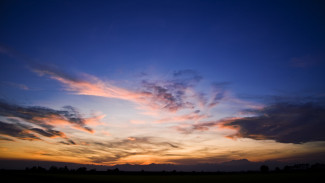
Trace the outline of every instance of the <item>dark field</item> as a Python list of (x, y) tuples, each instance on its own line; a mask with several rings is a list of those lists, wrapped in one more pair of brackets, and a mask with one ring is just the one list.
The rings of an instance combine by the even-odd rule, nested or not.
[(30, 182), (35, 183), (35, 182), (58, 183), (67, 183), (76, 182), (80, 183), (89, 182), (108, 182), (117, 183), (121, 182), (138, 183), (178, 183), (182, 182), (189, 183), (200, 182), (233, 183), (245, 182), (249, 183), (254, 182), (266, 183), (289, 182), (319, 182), (324, 179), (324, 174), (320, 172), (314, 173), (269, 173), (265, 174), (257, 173), (239, 173), (217, 174), (210, 174), (184, 175), (133, 175), (129, 174), (121, 175), (107, 175), (85, 174), (86, 175), (78, 174), (61, 174), (39, 173), (13, 172), (1, 172), (1, 176), (2, 182), (6, 182), (10, 183), (15, 182)]

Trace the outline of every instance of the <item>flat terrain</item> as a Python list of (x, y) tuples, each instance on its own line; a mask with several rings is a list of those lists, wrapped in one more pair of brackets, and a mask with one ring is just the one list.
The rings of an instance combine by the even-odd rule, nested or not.
[(122, 182), (135, 183), (181, 183), (179, 182), (192, 183), (212, 182), (221, 183), (246, 183), (244, 182), (250, 183), (254, 182), (265, 183), (292, 182), (319, 182), (320, 180), (324, 180), (325, 175), (321, 173), (267, 173), (269, 174), (251, 173), (222, 174), (206, 175), (139, 175), (132, 175), (128, 174), (124, 175), (106, 175), (84, 174), (86, 175), (78, 174), (60, 174), (38, 173), (14, 172), (7, 173), (1, 172), (1, 182), (29, 182), (36, 183), (40, 182), (53, 183), (65, 183), (78, 182), (78, 183), (91, 182), (124, 183)]

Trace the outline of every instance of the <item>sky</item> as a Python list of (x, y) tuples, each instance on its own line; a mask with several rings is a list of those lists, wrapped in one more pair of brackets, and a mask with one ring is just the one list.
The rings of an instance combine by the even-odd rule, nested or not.
[(296, 162), (325, 162), (325, 5), (323, 1), (309, 0), (295, 1), (213, 0), (195, 1), (121, 0), (117, 1), (91, 0), (56, 0), (40, 1), (2, 0), (0, 7), (0, 158), (7, 160), (57, 161), (71, 163), (103, 165), (135, 164), (139, 165), (156, 164), (188, 165), (206, 163), (217, 163), (245, 159), (255, 162), (271, 161)]

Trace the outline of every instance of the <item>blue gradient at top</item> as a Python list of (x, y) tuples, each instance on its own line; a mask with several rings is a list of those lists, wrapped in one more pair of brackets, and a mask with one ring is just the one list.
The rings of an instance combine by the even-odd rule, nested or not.
[[(141, 1), (1, 1), (0, 12), (0, 44), (14, 49), (27, 56), (37, 62), (44, 62), (52, 64), (70, 71), (79, 71), (114, 80), (131, 80), (134, 74), (144, 72), (153, 68), (161, 73), (167, 73), (182, 69), (194, 69), (211, 82), (230, 82), (232, 88), (237, 95), (302, 94), (323, 94), (325, 90), (325, 63), (325, 6), (323, 1), (182, 1)], [(1, 58), (1, 80), (7, 82), (24, 83), (30, 85), (41, 85), (48, 84), (33, 73), (24, 70), (28, 64), (2, 54)]]

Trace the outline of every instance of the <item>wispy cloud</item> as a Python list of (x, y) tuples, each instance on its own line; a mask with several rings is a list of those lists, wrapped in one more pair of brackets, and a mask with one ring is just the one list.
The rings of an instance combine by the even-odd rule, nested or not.
[[(39, 135), (46, 137), (52, 138), (56, 138), (60, 137), (66, 140), (66, 142), (62, 141), (63, 143), (68, 144), (76, 144), (70, 139), (68, 139), (66, 135), (62, 132), (57, 130), (41, 128), (36, 128), (29, 125), (17, 122), (17, 121), (13, 123), (8, 123), (0, 121), (0, 133), (1, 135), (14, 137), (23, 140), (28, 140), (32, 141), (39, 140), (43, 140)], [(9, 139), (5, 137), (1, 137), (3, 141), (4, 140), (13, 141), (12, 139)]]
[(214, 127), (219, 127), (219, 125), (225, 121), (233, 120), (238, 119), (240, 119), (240, 117), (229, 117), (231, 118), (226, 118), (221, 120), (207, 121), (197, 121), (196, 123), (192, 124), (185, 124), (174, 126), (173, 128), (180, 132), (185, 134), (189, 134), (197, 131), (201, 132), (203, 131), (207, 131)]
[(6, 122), (0, 120), (0, 133), (3, 137), (2, 140), (6, 140), (6, 137), (12, 137), (17, 138), (23, 140), (46, 140), (41, 137), (52, 138), (60, 138), (65, 141), (60, 141), (61, 144), (72, 145), (77, 144), (71, 139), (63, 132), (55, 129), (59, 127), (67, 126), (83, 131), (90, 133), (95, 131), (86, 125), (95, 125), (100, 124), (99, 120), (105, 116), (101, 115), (88, 118), (83, 118), (76, 109), (70, 106), (66, 106), (61, 110), (57, 110), (44, 107), (34, 106), (20, 106), (15, 104), (11, 104), (0, 100), (0, 116), (6, 117)]
[(15, 140), (2, 136), (0, 136), (0, 140), (7, 141), (13, 141)]
[(91, 75), (83, 74), (84, 79), (73, 76), (64, 72), (53, 66), (39, 65), (33, 67), (33, 70), (41, 76), (46, 75), (50, 76), (50, 78), (54, 79), (62, 83), (66, 86), (66, 90), (74, 92), (80, 95), (88, 95), (105, 97), (112, 98), (127, 100), (136, 101), (140, 99), (143, 95), (121, 88), (113, 85), (108, 82), (101, 81), (101, 80)]
[(29, 130), (37, 133), (46, 137), (54, 138), (59, 137), (67, 138), (66, 137), (66, 135), (62, 132), (55, 130), (49, 129), (45, 130), (38, 128), (30, 128)]
[(150, 97), (150, 100), (148, 101), (152, 108), (163, 109), (173, 112), (186, 108), (194, 108), (194, 104), (186, 99), (186, 95), (185, 91), (187, 87), (183, 85), (180, 83), (173, 83), (153, 82), (143, 81), (143, 83), (142, 84), (144, 88), (142, 93)]
[(16, 125), (7, 123), (0, 121), (0, 134), (18, 138), (18, 139), (27, 140), (32, 140), (30, 141), (37, 140), (41, 140), (38, 136), (30, 132), (32, 131), (28, 130), (27, 126), (20, 124)]
[(76, 144), (73, 140), (69, 139), (66, 141), (60, 141), (59, 143), (67, 145), (76, 145)]
[(198, 121), (193, 124), (180, 124), (173, 127), (173, 128), (182, 133), (187, 134), (211, 130), (212, 128), (223, 129), (231, 129), (234, 133), (225, 137), (234, 139), (239, 138), (249, 138), (257, 140), (274, 140), (283, 143), (294, 143), (296, 144), (315, 141), (325, 141), (325, 136), (323, 132), (325, 129), (325, 124), (322, 122), (325, 121), (325, 110), (324, 105), (317, 103), (313, 103), (278, 103), (266, 106), (259, 109), (251, 109), (247, 110), (251, 117), (230, 117), (219, 120), (205, 121)]
[[(16, 59), (22, 60), (28, 64), (32, 70), (42, 76), (47, 76), (63, 84), (66, 91), (70, 91), (78, 95), (85, 95), (96, 96), (126, 100), (138, 104), (140, 109), (145, 110), (144, 114), (156, 115), (157, 111), (162, 111), (174, 113), (183, 110), (192, 110), (192, 112), (204, 109), (213, 108), (225, 98), (227, 94), (223, 87), (226, 83), (220, 83), (212, 85), (213, 91), (208, 93), (195, 90), (197, 85), (204, 78), (194, 70), (188, 69), (175, 71), (170, 75), (168, 79), (162, 80), (152, 80), (149, 75), (144, 75), (150, 79), (145, 79), (138, 83), (138, 87), (132, 90), (130, 89), (120, 87), (108, 81), (104, 81), (94, 76), (86, 74), (82, 74), (78, 76), (65, 72), (61, 69), (55, 66), (42, 64), (38, 63), (18, 52), (5, 46), (0, 46), (0, 52)], [(28, 89), (28, 88), (20, 84), (20, 88)]]
[(193, 122), (198, 121), (202, 119), (208, 118), (210, 116), (203, 114), (202, 113), (201, 115), (200, 110), (197, 110), (192, 113), (191, 113), (184, 115), (174, 116), (160, 119), (160, 120), (155, 121), (155, 123), (173, 123), (178, 122), (195, 121)]
[(92, 133), (93, 131), (92, 129), (86, 126), (87, 119), (82, 117), (76, 109), (71, 106), (67, 106), (63, 107), (63, 110), (56, 110), (44, 107), (34, 106), (21, 106), (0, 101), (0, 116), (11, 117), (16, 117), (33, 124), (38, 125), (44, 128), (51, 130), (55, 125), (64, 124), (72, 125), (72, 127), (85, 131)]
[(255, 110), (256, 116), (243, 118), (226, 120), (218, 124), (222, 128), (228, 128), (233, 129), (237, 132), (230, 136), (232, 138), (249, 138), (258, 140), (269, 139), (284, 143), (301, 143), (315, 141), (325, 141), (325, 137), (324, 133), (325, 127), (325, 108), (321, 105), (314, 103), (295, 104), (291, 103), (279, 103), (270, 105), (260, 110)]
[[(161, 155), (167, 153), (171, 150), (180, 149), (181, 145), (175, 142), (170, 142), (170, 140), (163, 139), (158, 137), (140, 136), (131, 136), (127, 138), (118, 138), (106, 141), (99, 142), (88, 139), (86, 145), (81, 145), (77, 148), (73, 147), (73, 148), (66, 147), (65, 149), (62, 149), (62, 151), (66, 151), (74, 155), (78, 155), (82, 154), (83, 157), (87, 157), (88, 160), (93, 163), (108, 164), (119, 164), (122, 162), (127, 162), (131, 163), (136, 160), (132, 158), (140, 155), (153, 156)], [(146, 162), (143, 159), (139, 162)]]
[(99, 78), (87, 74), (83, 74), (79, 77), (63, 72), (54, 66), (34, 65), (33, 70), (41, 76), (47, 75), (51, 78), (60, 82), (66, 87), (65, 89), (79, 95), (86, 95), (97, 96), (120, 99), (130, 101), (138, 104), (150, 110), (162, 110), (172, 112), (176, 112), (185, 109), (197, 110), (196, 107), (199, 103), (211, 107), (215, 106), (218, 101), (222, 100), (224, 91), (215, 89), (211, 95), (212, 101), (209, 103), (206, 102), (202, 93), (196, 92), (194, 86), (203, 78), (193, 70), (184, 70), (175, 72), (170, 79), (164, 80), (142, 80), (139, 84), (137, 90), (132, 90), (119, 87), (109, 82), (100, 80)]
[(209, 108), (210, 106), (210, 108), (215, 106), (221, 102), (226, 96), (226, 94), (227, 94), (225, 89), (228, 84), (229, 86), (229, 83), (227, 82), (222, 82), (220, 83), (214, 83), (213, 86), (213, 90), (211, 98), (208, 102), (207, 106), (208, 105)]

